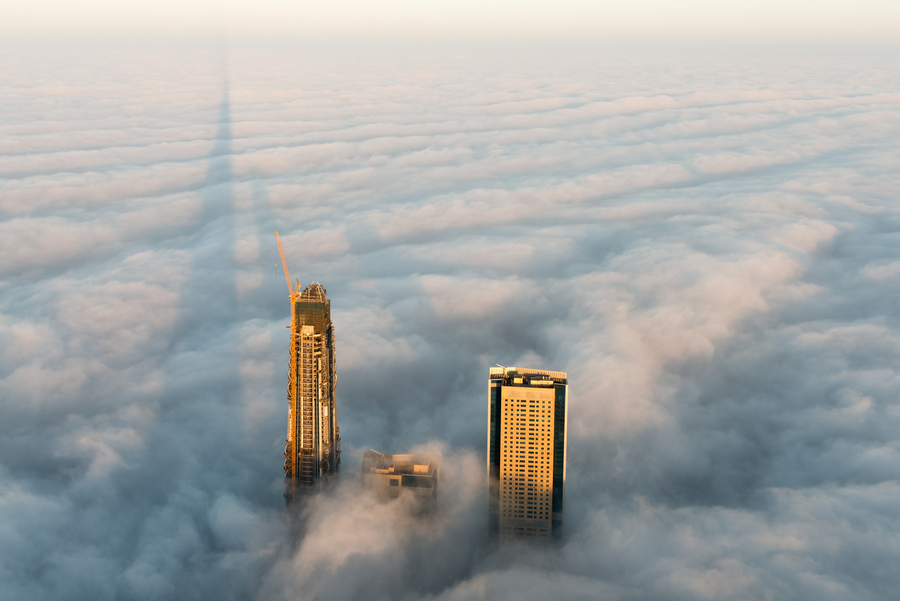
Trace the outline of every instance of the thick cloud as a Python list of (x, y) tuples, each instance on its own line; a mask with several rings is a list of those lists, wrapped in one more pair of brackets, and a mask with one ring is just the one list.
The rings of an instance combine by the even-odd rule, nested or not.
[[(225, 71), (218, 55), (169, 51), (34, 53), (5, 64), (0, 147), (0, 597), (11, 599), (758, 599), (891, 599), (900, 585), (900, 471), (898, 358), (900, 95), (896, 60), (573, 54), (359, 54), (232, 51)], [(562, 539), (552, 546), (492, 546), (487, 539), (484, 492), (486, 372), (495, 363), (568, 370), (571, 402), (566, 521)], [(344, 477), (291, 524), (283, 509), (281, 456), (286, 418), (287, 293), (272, 232), (281, 231), (294, 276), (327, 286), (336, 326)], [(428, 517), (410, 513), (406, 499), (381, 504), (362, 493), (356, 476), (363, 449), (440, 449), (445, 467), (440, 511)]]

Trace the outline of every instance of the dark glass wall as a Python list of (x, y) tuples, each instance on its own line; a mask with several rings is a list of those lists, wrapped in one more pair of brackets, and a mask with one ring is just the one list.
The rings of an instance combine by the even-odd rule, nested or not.
[(499, 476), (500, 458), (500, 452), (501, 394), (502, 387), (500, 381), (492, 381), (490, 391), (489, 441), (489, 464), (492, 478), (496, 468), (496, 476)]
[(564, 485), (566, 422), (566, 385), (556, 384), (555, 390), (554, 432), (553, 477), (552, 508), (553, 513), (563, 513)]
[(489, 390), (488, 450), (488, 510), (489, 532), (491, 536), (496, 536), (499, 532), (499, 493), (500, 485), (499, 481), (500, 473), (501, 411), (502, 411), (501, 402), (502, 380), (491, 380)]

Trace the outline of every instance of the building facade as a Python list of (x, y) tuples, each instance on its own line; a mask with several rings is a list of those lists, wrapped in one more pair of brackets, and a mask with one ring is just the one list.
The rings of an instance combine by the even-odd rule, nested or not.
[(567, 420), (568, 400), (567, 373), (561, 372), (511, 367), (490, 368), (488, 416), (488, 480), (490, 529), (502, 539), (525, 537), (548, 538), (562, 525), (566, 469)]
[(285, 472), (285, 497), (290, 504), (300, 495), (317, 490), (328, 477), (340, 472), (340, 433), (337, 424), (335, 395), (336, 385), (336, 363), (334, 330), (330, 315), (330, 303), (322, 286), (315, 281), (301, 292), (299, 282), (291, 293), (292, 312), (288, 386), (287, 397), (289, 410), (284, 468)]
[(362, 467), (363, 486), (383, 498), (395, 498), (400, 496), (403, 491), (407, 491), (420, 501), (423, 508), (433, 508), (437, 502), (441, 457), (440, 453), (392, 454), (385, 454), (372, 450), (364, 453)]

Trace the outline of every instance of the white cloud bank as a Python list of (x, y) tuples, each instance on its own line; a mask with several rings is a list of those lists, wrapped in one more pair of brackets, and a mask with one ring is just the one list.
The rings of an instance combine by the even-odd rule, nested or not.
[[(895, 595), (900, 544), (898, 357), (900, 98), (896, 61), (597, 55), (358, 55), (233, 53), (224, 79), (215, 56), (192, 54), (53, 55), (50, 51), (7, 64), (0, 109), (0, 597), (12, 599), (532, 599), (890, 599)], [(555, 547), (492, 547), (486, 541), (483, 490), (486, 367), (524, 363), (570, 372), (569, 478), (564, 537)], [(288, 306), (273, 230), (281, 231), (295, 276), (324, 283), (332, 300), (339, 355), (338, 415), (344, 442), (344, 480), (307, 508), (305, 530), (293, 541), (282, 511), (281, 483)], [(403, 452), (417, 445), (442, 448), (446, 465), (442, 510), (429, 521), (408, 516), (402, 502), (381, 505), (361, 494), (355, 477), (362, 449)]]

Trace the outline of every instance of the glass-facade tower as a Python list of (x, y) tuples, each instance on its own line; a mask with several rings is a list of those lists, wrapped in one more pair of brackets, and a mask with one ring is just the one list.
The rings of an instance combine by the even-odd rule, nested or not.
[(513, 537), (549, 537), (562, 523), (566, 471), (567, 397), (567, 374), (562, 372), (510, 367), (490, 368), (488, 420), (488, 481), (490, 529), (502, 539)]

